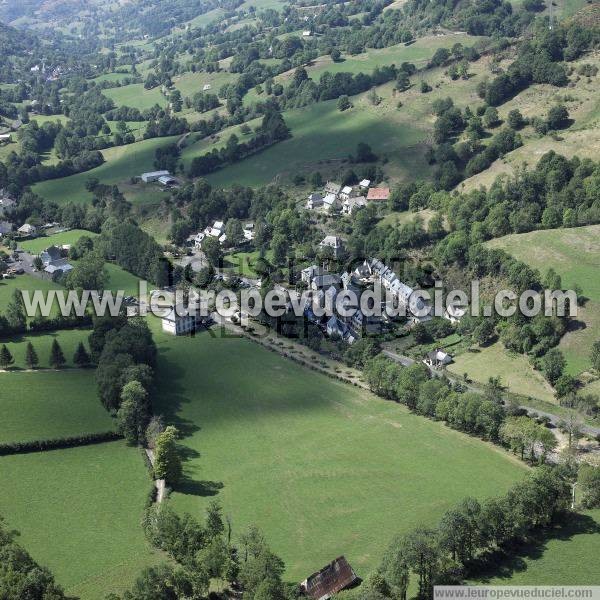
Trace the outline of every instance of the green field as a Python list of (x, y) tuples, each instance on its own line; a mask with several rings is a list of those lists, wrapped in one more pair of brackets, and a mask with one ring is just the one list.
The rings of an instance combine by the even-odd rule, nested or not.
[(500, 377), (503, 384), (511, 392), (533, 397), (548, 402), (556, 402), (552, 388), (544, 378), (541, 373), (534, 370), (526, 356), (515, 353), (509, 353), (499, 341), (490, 346), (478, 349), (472, 352), (466, 352), (454, 357), (454, 362), (448, 366), (448, 370), (458, 376), (462, 376), (466, 372), (470, 379), (482, 384), (487, 383), (490, 377)]
[(189, 96), (193, 96), (194, 93), (203, 91), (203, 86), (207, 84), (211, 85), (210, 93), (216, 95), (222, 85), (236, 81), (240, 75), (224, 71), (210, 73), (204, 72), (186, 73), (173, 79), (173, 84), (181, 93), (183, 97)]
[(148, 90), (141, 84), (134, 84), (113, 88), (106, 89), (102, 91), (103, 94), (114, 101), (116, 106), (126, 106), (138, 108), (140, 110), (144, 110), (152, 107), (156, 104), (163, 107), (167, 105), (167, 99), (161, 92), (160, 86)]
[(0, 512), (6, 519), (8, 526), (22, 532), (19, 541), (39, 563), (50, 568), (67, 593), (88, 600), (103, 599), (109, 592), (120, 592), (130, 586), (143, 568), (158, 561), (160, 557), (157, 552), (149, 548), (140, 525), (145, 500), (151, 484), (139, 450), (126, 446), (124, 442), (112, 442), (78, 448), (12, 456), (0, 457), (3, 491), (0, 495)]
[(52, 245), (60, 246), (65, 245), (73, 245), (84, 235), (93, 238), (99, 234), (81, 229), (73, 229), (50, 235), (38, 237), (34, 239), (24, 241), (19, 243), (20, 248), (32, 254), (39, 254)]
[(600, 510), (593, 510), (574, 516), (569, 523), (557, 528), (546, 538), (531, 543), (518, 551), (516, 556), (502, 564), (488, 578), (482, 577), (472, 583), (499, 585), (597, 585), (600, 580), (600, 561), (592, 559), (600, 554)]
[[(154, 169), (155, 150), (159, 147), (166, 146), (173, 143), (177, 140), (177, 136), (149, 139), (127, 145), (110, 148), (102, 151), (106, 162), (92, 170), (60, 179), (46, 181), (36, 184), (33, 188), (34, 192), (48, 200), (63, 204), (67, 202), (85, 203), (91, 200), (92, 196), (85, 188), (85, 183), (90, 179), (95, 177), (105, 184), (127, 184), (131, 178), (140, 174)], [(134, 186), (124, 187), (126, 197), (131, 200), (131, 196), (135, 196), (138, 203), (144, 203), (146, 192), (154, 199), (156, 192), (161, 192), (153, 185), (138, 184)], [(131, 191), (129, 196), (126, 191)]]
[(215, 337), (203, 332), (192, 338), (174, 338), (159, 333), (154, 335), (159, 349), (158, 384), (156, 410), (181, 429), (187, 454), (185, 481), (173, 495), (174, 507), (198, 515), (215, 494), (231, 517), (236, 538), (251, 522), (262, 528), (274, 551), (286, 561), (286, 578), (295, 582), (343, 553), (362, 577), (376, 566), (391, 536), (422, 523), (433, 524), (449, 506), (466, 495), (485, 497), (499, 494), (524, 475), (526, 467), (501, 450), (408, 412), (405, 408), (305, 369), (246, 340)]
[(31, 290), (29, 291), (40, 290), (45, 292), (51, 289), (61, 289), (61, 286), (49, 280), (41, 279), (25, 274), (17, 276), (13, 279), (5, 280), (0, 280), (0, 313), (3, 313), (7, 305), (11, 300), (15, 290)]
[[(387, 168), (402, 176), (412, 172), (413, 176), (424, 168), (425, 164), (420, 168), (422, 153), (413, 148), (425, 138), (425, 133), (413, 124), (394, 119), (394, 115), (388, 115), (390, 119), (382, 119), (376, 107), (361, 105), (341, 113), (336, 107), (337, 102), (333, 100), (316, 104), (309, 107), (284, 112), (284, 118), (291, 130), (293, 137), (235, 164), (206, 177), (212, 185), (226, 187), (236, 182), (242, 185), (257, 186), (271, 182), (278, 176), (289, 179), (296, 173), (307, 173), (317, 169), (325, 172), (343, 167), (341, 161), (354, 152), (358, 143), (362, 141), (370, 144), (379, 155), (386, 154), (390, 157)], [(229, 135), (224, 131), (220, 137), (225, 141)]]
[(522, 234), (514, 234), (488, 242), (489, 246), (503, 249), (533, 267), (539, 269), (542, 274), (551, 267), (561, 276), (563, 289), (572, 289), (575, 283), (581, 286), (585, 297), (589, 299), (578, 315), (577, 321), (585, 324), (585, 328), (579, 328), (568, 333), (563, 338), (559, 347), (566, 355), (568, 366), (568, 372), (575, 375), (589, 368), (590, 350), (593, 343), (600, 338), (600, 279), (598, 275), (600, 262), (600, 224), (586, 227), (538, 231)]
[(49, 371), (4, 373), (0, 374), (0, 411), (3, 416), (0, 431), (0, 443), (55, 438), (107, 431), (114, 429), (114, 422), (98, 400), (93, 370), (70, 370), (59, 373)]
[(66, 360), (66, 367), (76, 366), (73, 363), (73, 358), (76, 347), (80, 341), (84, 342), (87, 347), (87, 341), (90, 331), (83, 329), (75, 329), (73, 330), (63, 330), (56, 332), (52, 332), (20, 335), (12, 337), (8, 340), (2, 338), (1, 342), (5, 343), (13, 356), (15, 361), (11, 368), (24, 369), (28, 368), (25, 362), (25, 358), (26, 346), (28, 342), (32, 343), (38, 355), (39, 361), (39, 368), (50, 368), (49, 360), (51, 345), (55, 338), (61, 346)]

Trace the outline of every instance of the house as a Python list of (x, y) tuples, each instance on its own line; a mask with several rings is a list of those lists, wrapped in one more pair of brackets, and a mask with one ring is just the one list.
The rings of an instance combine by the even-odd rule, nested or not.
[(169, 176), (170, 172), (167, 170), (160, 170), (162, 171), (157, 171), (144, 173), (140, 176), (141, 180), (145, 183), (149, 183), (157, 181), (162, 177)]
[(191, 236), (191, 241), (192, 241), (195, 248), (200, 249), (203, 241), (207, 235), (203, 232), (198, 232), (195, 236)]
[(332, 248), (334, 258), (338, 258), (338, 255), (342, 253), (343, 248), (343, 244), (342, 239), (336, 236), (328, 235), (320, 242), (319, 247), (323, 249), (326, 248)]
[(56, 246), (50, 246), (45, 250), (41, 252), (40, 257), (44, 266), (48, 266), (53, 262), (62, 259), (62, 253), (61, 249)]
[(370, 185), (370, 180), (366, 179), (364, 179), (359, 182), (359, 187), (363, 189), (368, 189)]
[(219, 238), (224, 234), (224, 223), (221, 221), (215, 221), (212, 227), (208, 226), (204, 231), (205, 235), (207, 236)]
[(44, 272), (50, 275), (55, 276), (67, 273), (74, 268), (65, 258), (60, 258), (62, 259), (55, 260), (46, 265), (44, 269)]
[(172, 306), (170, 310), (162, 319), (162, 330), (176, 336), (194, 332), (201, 322), (200, 317), (182, 304)]
[(211, 84), (205, 84), (203, 87), (203, 91), (207, 91), (211, 90)]
[(344, 186), (341, 190), (339, 195), (342, 200), (348, 199), (352, 195), (353, 189), (351, 186)]
[(0, 221), (0, 235), (6, 235), (12, 232), (13, 228), (13, 224), (11, 222), (5, 221)]
[(440, 368), (449, 364), (452, 362), (452, 357), (447, 353), (440, 349), (434, 349), (428, 353), (424, 362), (428, 365), (435, 368)]
[(301, 271), (301, 280), (308, 285), (310, 285), (312, 281), (315, 277), (323, 274), (323, 270), (316, 265), (312, 265), (305, 268)]
[(0, 134), (0, 142), (3, 143), (9, 143), (11, 140), (11, 133), (2, 133), (4, 134)]
[(311, 31), (307, 30), (304, 30), (302, 33), (302, 37), (307, 38), (307, 37), (311, 37)]
[(447, 307), (444, 313), (444, 318), (448, 320), (453, 324), (458, 324), (464, 315), (466, 314), (467, 308), (461, 305), (456, 305), (452, 304)]
[(36, 234), (37, 230), (38, 229), (34, 226), (26, 223), (27, 224), (25, 224), (18, 228), (17, 232), (24, 236), (32, 236)]
[(338, 207), (338, 200), (336, 194), (328, 193), (323, 199), (323, 210), (328, 212)]
[(390, 192), (389, 188), (385, 188), (381, 187), (382, 188), (371, 188), (368, 190), (367, 197), (367, 201), (385, 201), (389, 200)]
[(255, 235), (253, 230), (245, 229), (243, 231), (244, 239), (248, 241), (253, 241), (255, 236)]
[(342, 213), (350, 215), (356, 210), (363, 207), (367, 204), (366, 198), (363, 196), (356, 197), (351, 197), (344, 200), (342, 206)]
[(176, 185), (178, 182), (175, 178), (170, 175), (161, 175), (158, 179), (157, 181), (162, 185), (166, 187), (170, 187)]
[(300, 584), (301, 589), (307, 596), (313, 600), (327, 600), (334, 595), (345, 589), (346, 589), (359, 582), (359, 579), (343, 555), (337, 558), (319, 571), (311, 575)]
[(341, 185), (334, 182), (332, 182), (328, 181), (324, 186), (324, 190), (326, 194), (332, 194), (336, 196), (337, 197), (340, 192), (342, 187)]
[(335, 274), (321, 274), (323, 275), (318, 275), (312, 278), (311, 284), (311, 288), (315, 291), (328, 288), (333, 285), (334, 286), (339, 286), (341, 283), (341, 279), (339, 275)]
[(314, 192), (309, 195), (307, 200), (306, 207), (309, 211), (323, 206), (323, 197), (319, 192)]

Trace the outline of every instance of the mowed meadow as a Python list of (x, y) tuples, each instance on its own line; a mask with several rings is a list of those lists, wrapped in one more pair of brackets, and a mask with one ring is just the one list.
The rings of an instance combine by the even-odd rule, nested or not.
[(235, 538), (253, 523), (264, 532), (274, 551), (286, 561), (286, 580), (298, 581), (343, 553), (361, 576), (373, 571), (392, 536), (420, 524), (433, 525), (446, 509), (467, 495), (483, 498), (498, 495), (525, 475), (526, 467), (501, 450), (410, 413), (399, 405), (380, 399), (365, 391), (330, 379), (269, 351), (250, 341), (204, 332), (189, 338), (172, 338), (155, 331), (160, 356), (154, 409), (181, 430), (185, 478), (170, 500), (178, 510), (200, 515), (210, 499), (219, 499), (232, 522)]

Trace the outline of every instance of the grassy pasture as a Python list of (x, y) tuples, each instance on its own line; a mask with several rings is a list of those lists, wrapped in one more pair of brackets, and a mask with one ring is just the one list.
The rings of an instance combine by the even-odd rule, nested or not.
[(11, 300), (15, 290), (31, 290), (29, 291), (40, 290), (45, 292), (51, 289), (62, 289), (59, 285), (51, 281), (35, 277), (25, 274), (17, 276), (13, 279), (3, 280), (0, 281), (0, 313), (3, 313), (7, 305)]
[(545, 380), (541, 373), (535, 371), (528, 361), (526, 356), (514, 353), (509, 354), (499, 341), (494, 344), (474, 352), (466, 352), (455, 357), (453, 363), (448, 366), (448, 370), (456, 375), (461, 377), (465, 372), (473, 380), (482, 384), (487, 383), (490, 377), (500, 377), (503, 384), (512, 392), (554, 403), (556, 402), (552, 388)]
[(203, 72), (188, 72), (174, 78), (173, 83), (174, 87), (180, 91), (183, 97), (192, 96), (197, 92), (203, 92), (203, 85), (211, 85), (210, 94), (217, 94), (222, 85), (234, 82), (239, 76), (238, 74), (227, 72), (229, 71), (220, 71), (211, 73)]
[(600, 338), (600, 280), (598, 276), (598, 265), (600, 265), (600, 225), (579, 228), (547, 230), (511, 235), (488, 242), (488, 246), (504, 249), (518, 259), (540, 270), (543, 275), (550, 266), (561, 276), (563, 289), (571, 289), (577, 282), (582, 288), (585, 296), (589, 299), (578, 315), (577, 320), (586, 326), (569, 332), (561, 340), (559, 347), (565, 354), (568, 364), (567, 371), (575, 376), (590, 367), (589, 356), (592, 344)]
[(138, 176), (143, 172), (154, 170), (153, 166), (156, 148), (173, 144), (177, 140), (177, 136), (154, 138), (127, 145), (109, 148), (102, 151), (106, 162), (91, 170), (64, 178), (46, 181), (36, 184), (33, 188), (34, 192), (48, 200), (62, 204), (68, 202), (84, 203), (90, 201), (92, 196), (85, 188), (86, 181), (96, 176), (103, 184), (123, 184), (123, 191), (129, 200), (142, 205), (148, 196), (154, 198), (159, 189), (151, 184), (128, 185), (131, 177)]
[(106, 431), (114, 429), (114, 422), (98, 400), (93, 370), (68, 370), (61, 372), (17, 372), (0, 374), (0, 411), (2, 415), (2, 427), (0, 431), (0, 443), (54, 438)]
[(2, 339), (2, 343), (5, 343), (12, 354), (15, 361), (11, 368), (26, 369), (25, 356), (27, 342), (32, 343), (38, 355), (40, 368), (50, 368), (49, 360), (52, 341), (56, 339), (61, 346), (66, 360), (66, 366), (70, 367), (74, 366), (73, 361), (74, 352), (79, 342), (84, 342), (87, 348), (87, 341), (90, 331), (85, 329), (76, 329), (74, 330), (62, 330), (58, 332), (30, 333), (12, 337), (8, 340)]
[(472, 583), (478, 584), (503, 585), (596, 585), (600, 579), (600, 562), (591, 558), (598, 555), (600, 551), (600, 510), (591, 510), (575, 516), (565, 525), (555, 528), (551, 536), (533, 541), (519, 550), (515, 557), (503, 563), (488, 577), (482, 577)]
[(32, 254), (39, 254), (47, 248), (52, 245), (60, 246), (65, 245), (73, 245), (83, 236), (88, 236), (92, 238), (97, 237), (96, 233), (81, 229), (73, 229), (50, 235), (38, 237), (33, 239), (20, 242), (19, 245), (22, 249)]
[(172, 501), (175, 507), (199, 515), (211, 497), (217, 497), (232, 518), (235, 537), (250, 524), (257, 524), (287, 565), (286, 578), (295, 582), (343, 552), (363, 577), (378, 564), (383, 549), (394, 534), (421, 523), (433, 524), (447, 507), (467, 494), (482, 498), (500, 493), (524, 475), (525, 467), (503, 451), (412, 414), (402, 407), (305, 369), (244, 339), (213, 337), (207, 332), (192, 337), (176, 338), (154, 333), (159, 352), (157, 409), (181, 429), (188, 459), (185, 464), (186, 481), (175, 491)]
[(101, 92), (106, 96), (112, 99), (117, 107), (124, 106), (135, 107), (141, 110), (149, 109), (156, 104), (163, 107), (167, 105), (167, 99), (161, 92), (160, 87), (156, 87), (149, 90), (145, 89), (142, 83), (106, 89)]
[[(295, 173), (308, 173), (314, 170), (320, 170), (325, 173), (338, 170), (343, 167), (342, 161), (355, 151), (357, 143), (361, 141), (367, 142), (380, 154), (388, 154), (389, 160), (388, 169), (401, 176), (415, 176), (425, 168), (425, 164), (421, 166), (422, 153), (419, 149), (419, 143), (425, 138), (425, 133), (413, 124), (395, 118), (395, 114), (387, 114), (385, 119), (381, 119), (381, 112), (361, 101), (353, 108), (341, 113), (336, 106), (337, 101), (333, 100), (303, 108), (287, 111), (284, 115), (293, 137), (231, 166), (225, 168), (207, 177), (211, 184), (225, 187), (234, 183), (253, 186), (265, 184), (277, 178), (290, 179)], [(220, 137), (223, 143), (230, 135), (223, 131)]]
[(4, 457), (0, 458), (4, 492), (0, 496), (0, 513), (6, 518), (8, 526), (21, 531), (20, 542), (40, 564), (49, 567), (68, 595), (93, 600), (100, 600), (111, 592), (118, 593), (131, 586), (142, 569), (160, 560), (160, 555), (148, 546), (140, 525), (145, 499), (151, 485), (139, 449), (126, 446), (124, 442), (113, 442), (77, 448)]

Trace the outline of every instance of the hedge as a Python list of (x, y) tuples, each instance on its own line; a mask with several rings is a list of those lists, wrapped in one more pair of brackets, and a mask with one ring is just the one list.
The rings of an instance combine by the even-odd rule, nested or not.
[(97, 444), (114, 440), (123, 439), (122, 435), (114, 431), (107, 431), (96, 433), (69, 437), (21, 442), (13, 442), (0, 444), (0, 456), (38, 452), (50, 450), (62, 449)]

